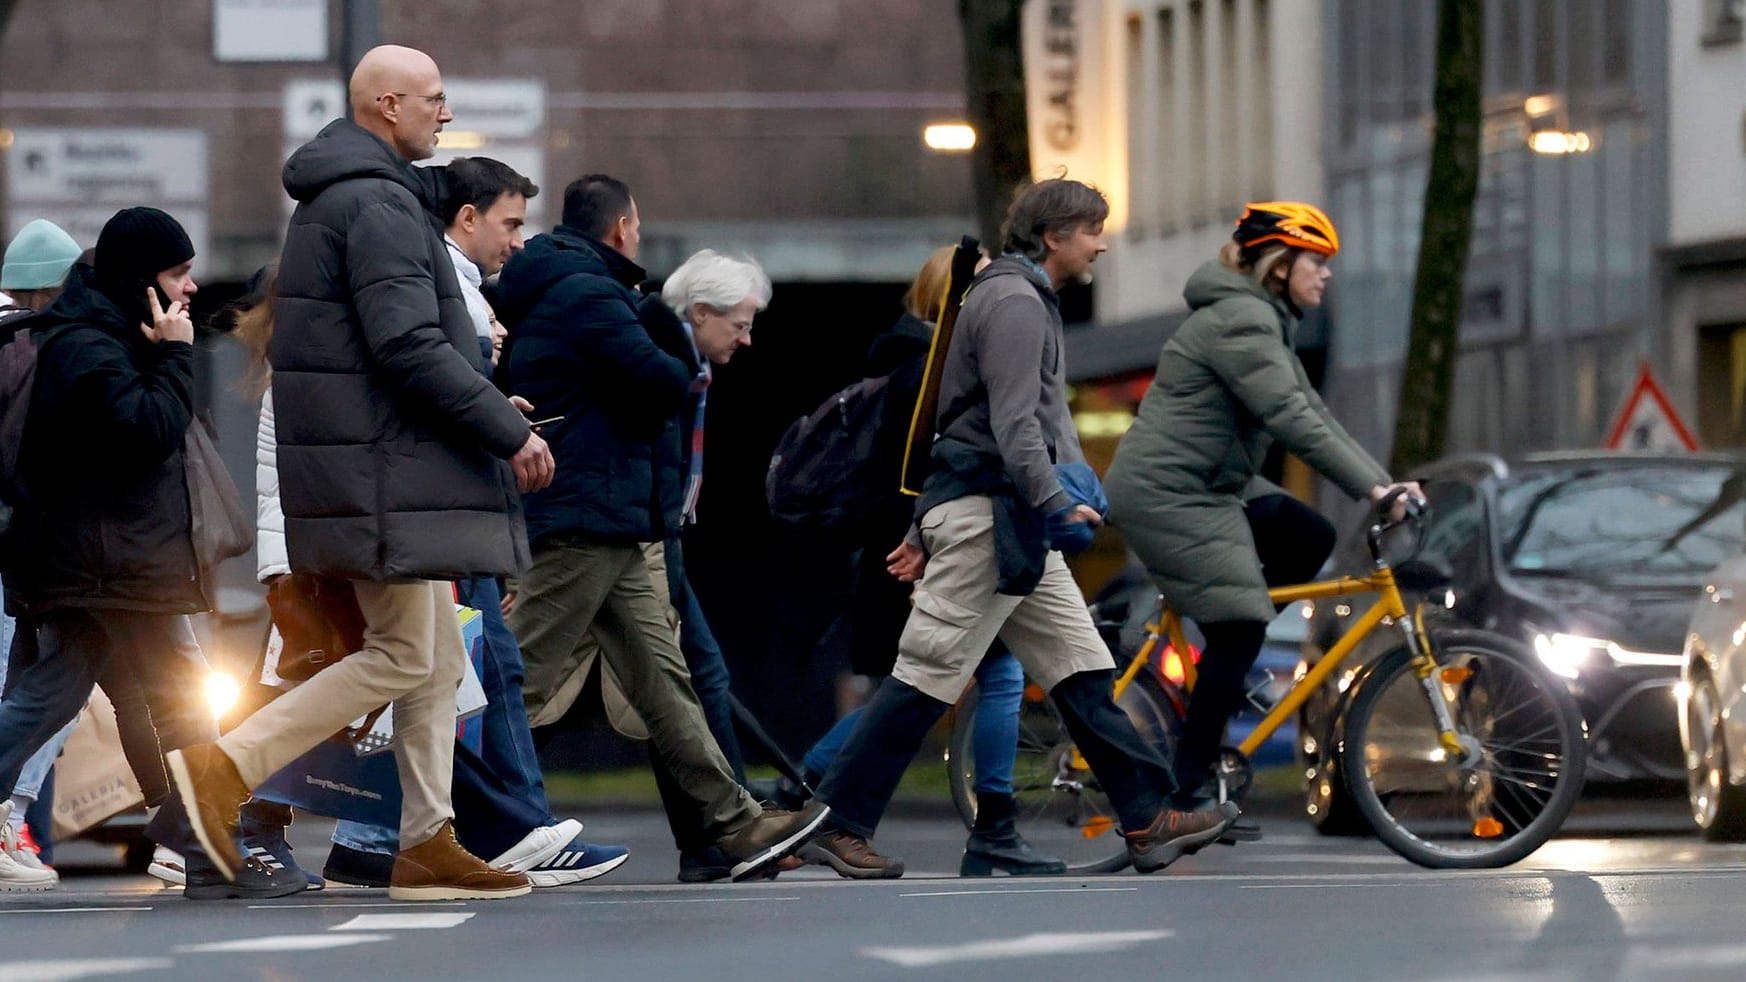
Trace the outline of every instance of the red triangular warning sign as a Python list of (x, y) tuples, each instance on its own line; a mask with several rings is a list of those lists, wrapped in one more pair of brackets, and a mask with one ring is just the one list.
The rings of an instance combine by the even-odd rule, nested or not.
[(1646, 361), (1641, 367), (1636, 381), (1619, 414), (1615, 419), (1605, 443), (1606, 449), (1657, 452), (1697, 451), (1699, 445), (1673, 407), (1660, 385), (1655, 381), (1650, 367)]

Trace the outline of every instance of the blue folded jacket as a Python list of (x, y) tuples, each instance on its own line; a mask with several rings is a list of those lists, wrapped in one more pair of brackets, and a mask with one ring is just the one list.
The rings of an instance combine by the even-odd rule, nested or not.
[(1096, 473), (1089, 465), (1082, 463), (1056, 464), (1057, 478), (1073, 503), (1046, 516), (1046, 533), (1050, 547), (1069, 555), (1081, 552), (1092, 544), (1096, 530), (1092, 523), (1068, 520), (1078, 505), (1091, 506), (1101, 517), (1107, 514), (1109, 503)]

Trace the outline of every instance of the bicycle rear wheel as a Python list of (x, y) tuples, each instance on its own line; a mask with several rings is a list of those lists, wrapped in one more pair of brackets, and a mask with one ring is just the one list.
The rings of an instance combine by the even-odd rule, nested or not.
[[(1040, 688), (1028, 682), (1020, 708), (1018, 749), (1013, 779), (1018, 831), (1040, 851), (1064, 860), (1072, 874), (1117, 872), (1130, 864), (1119, 823), (1110, 802), (1075, 748), (1054, 706)], [(1158, 747), (1165, 760), (1173, 759), (1175, 742), (1182, 718), (1179, 706), (1150, 673), (1141, 673), (1116, 702), (1146, 739)], [(980, 705), (973, 689), (959, 704), (946, 755), (949, 782), (955, 806), (967, 828), (976, 814), (974, 728)]]
[(1446, 631), (1431, 636), (1438, 668), (1433, 678), (1450, 705), (1465, 752), (1455, 755), (1443, 749), (1427, 695), (1405, 649), (1385, 656), (1355, 696), (1347, 714), (1341, 761), (1354, 801), (1384, 843), (1409, 861), (1432, 868), (1494, 868), (1518, 862), (1545, 843), (1558, 830), (1582, 791), (1586, 739), (1580, 712), (1564, 686), (1540, 669), (1531, 654), (1509, 640), (1482, 632)]

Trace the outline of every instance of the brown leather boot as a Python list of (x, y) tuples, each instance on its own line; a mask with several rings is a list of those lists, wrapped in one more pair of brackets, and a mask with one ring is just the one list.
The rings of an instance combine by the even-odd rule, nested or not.
[(171, 751), (166, 754), (168, 769), (183, 803), (191, 829), (209, 858), (226, 881), (234, 882), (245, 861), (235, 841), (240, 809), (250, 796), (250, 792), (230, 758), (213, 742)]
[(504, 872), (493, 868), (461, 846), (455, 836), (451, 822), (445, 821), (435, 836), (424, 843), (398, 852), (394, 861), (389, 890), (389, 898), (397, 900), (439, 900), (506, 899), (530, 893), (531, 883), (525, 874)]

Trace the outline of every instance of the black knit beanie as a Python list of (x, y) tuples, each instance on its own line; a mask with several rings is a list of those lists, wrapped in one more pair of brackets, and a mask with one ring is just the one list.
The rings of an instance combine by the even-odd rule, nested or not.
[(167, 213), (153, 207), (133, 207), (119, 211), (107, 221), (100, 233), (95, 249), (94, 269), (98, 280), (105, 285), (130, 288), (139, 281), (152, 282), (158, 273), (174, 268), (193, 258), (195, 254), (192, 242), (183, 227)]

